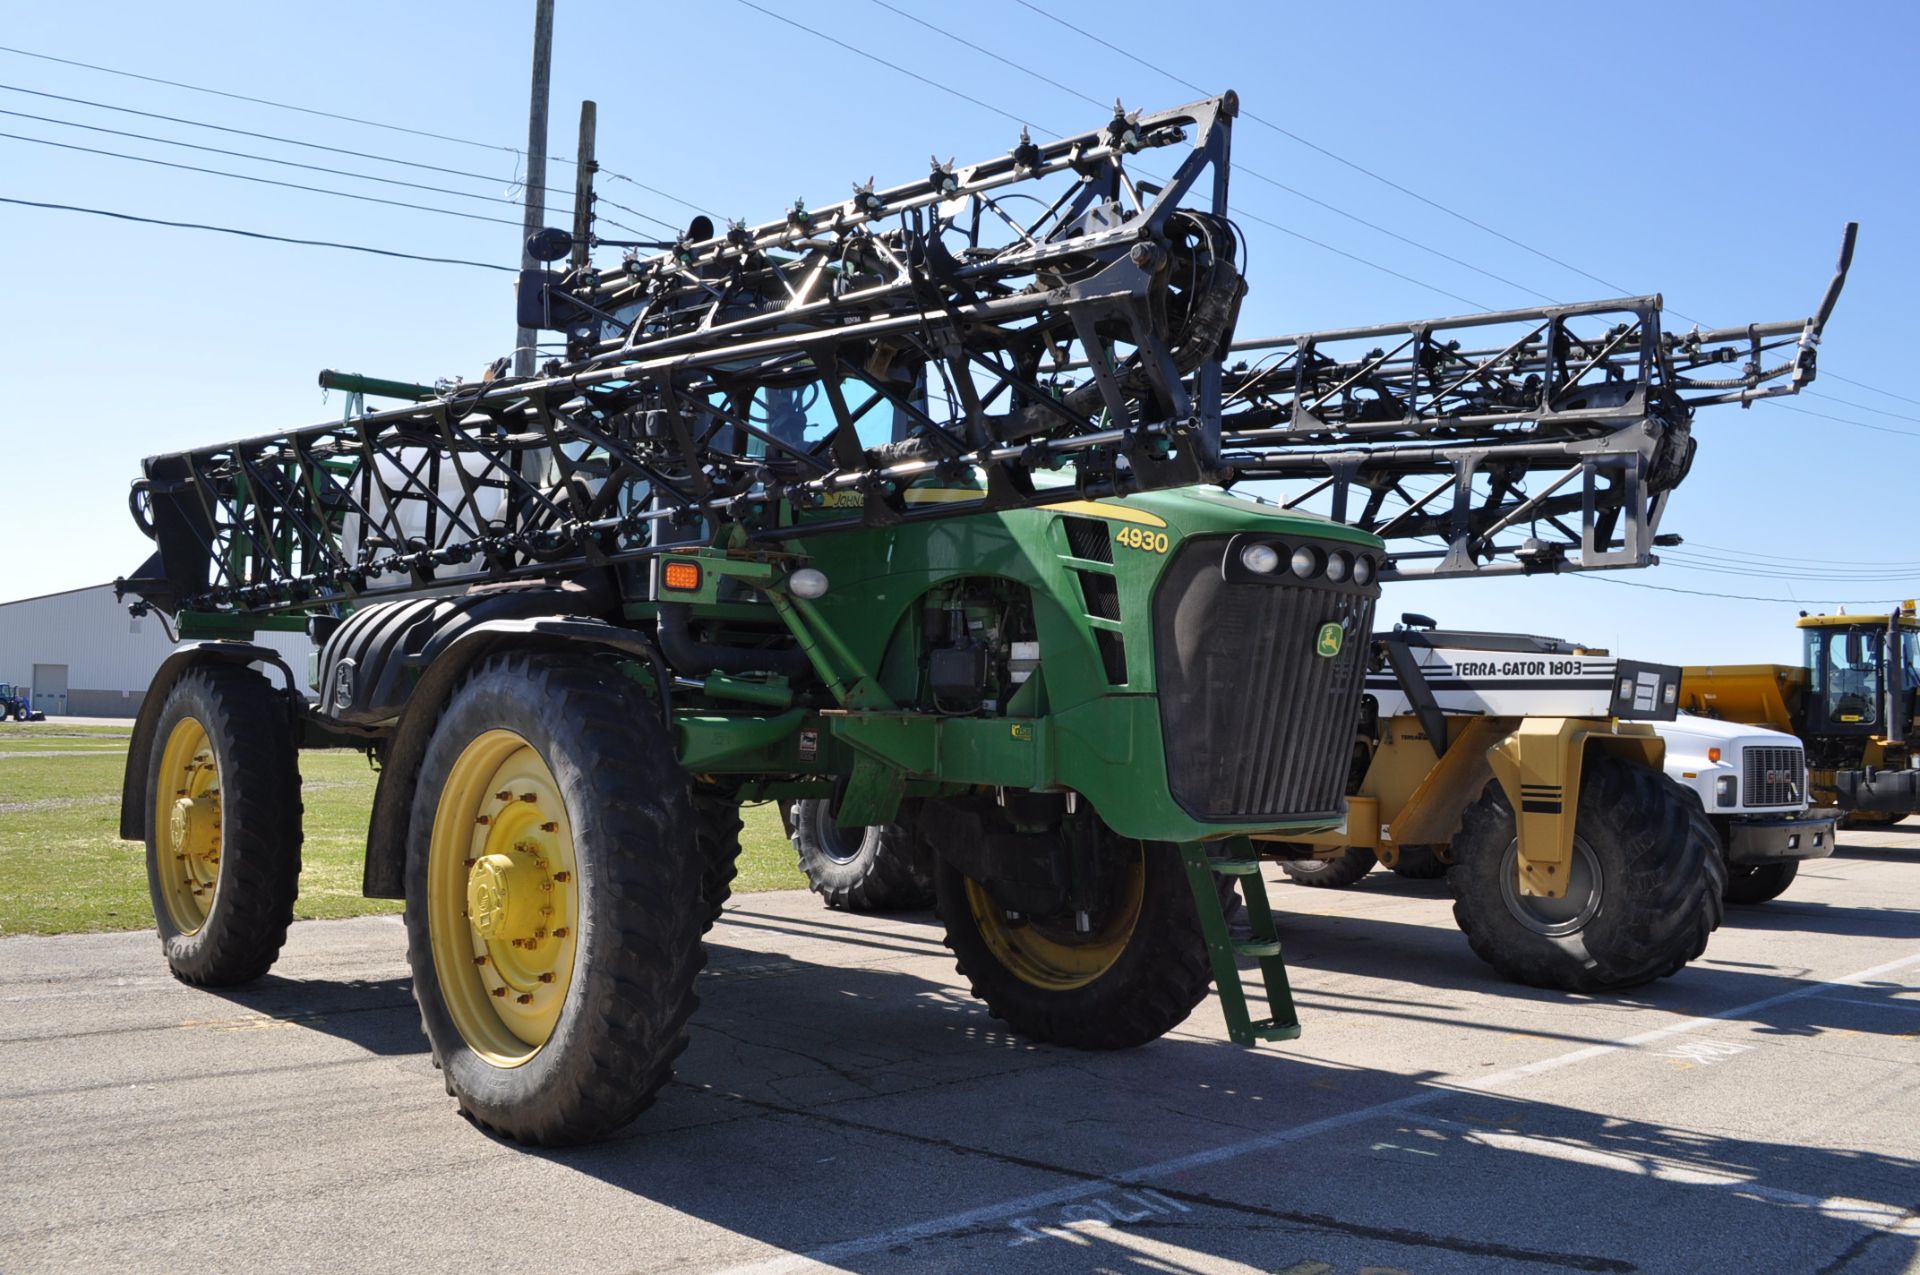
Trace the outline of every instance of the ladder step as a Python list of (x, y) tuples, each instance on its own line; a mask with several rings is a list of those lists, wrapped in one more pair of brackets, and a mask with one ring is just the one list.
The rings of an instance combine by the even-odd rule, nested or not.
[(1281, 1023), (1269, 1018), (1254, 1021), (1250, 1025), (1249, 1030), (1251, 1035), (1260, 1040), (1271, 1041), (1280, 1041), (1297, 1039), (1301, 1034), (1300, 1025), (1296, 1022)]
[(1234, 940), (1232, 946), (1238, 955), (1252, 957), (1269, 957), (1281, 955), (1282, 947), (1280, 940), (1270, 940), (1246, 939), (1244, 940)]
[(1208, 859), (1208, 865), (1214, 872), (1225, 875), (1244, 876), (1254, 876), (1259, 874), (1262, 865), (1259, 859), (1248, 859), (1226, 858), (1224, 859)]

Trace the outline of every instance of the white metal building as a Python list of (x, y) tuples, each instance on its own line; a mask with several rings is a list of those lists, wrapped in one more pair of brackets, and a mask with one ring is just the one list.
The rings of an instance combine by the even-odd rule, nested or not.
[[(50, 716), (134, 717), (155, 671), (174, 647), (158, 614), (132, 618), (109, 584), (104, 584), (0, 604), (0, 682), (32, 687), (33, 706)], [(280, 651), (299, 682), (305, 683), (311, 644), (303, 633), (260, 633), (255, 640)]]

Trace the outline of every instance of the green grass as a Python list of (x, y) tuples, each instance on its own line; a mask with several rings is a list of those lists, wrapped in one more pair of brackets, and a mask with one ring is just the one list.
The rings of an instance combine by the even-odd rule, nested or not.
[[(0, 731), (0, 880), (0, 934), (48, 934), (147, 928), (152, 922), (142, 847), (117, 839), (118, 803), (128, 732), (126, 728), (7, 723)], [(360, 897), (364, 834), (376, 777), (363, 756), (350, 750), (302, 753), (305, 839), (297, 916), (305, 920), (398, 911), (399, 903)], [(746, 809), (736, 893), (805, 887), (774, 807), (770, 804)]]

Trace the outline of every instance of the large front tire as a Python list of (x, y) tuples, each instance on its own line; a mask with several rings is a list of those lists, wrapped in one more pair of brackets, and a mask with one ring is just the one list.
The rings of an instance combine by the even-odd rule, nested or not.
[(146, 858), (151, 900), (168, 965), (178, 979), (201, 986), (236, 986), (265, 976), (283, 947), (293, 915), (301, 866), (302, 814), (297, 754), (286, 705), (260, 674), (237, 666), (206, 665), (188, 671), (174, 683), (157, 721), (147, 774)]
[(913, 911), (931, 907), (935, 900), (932, 853), (916, 830), (911, 812), (905, 807), (895, 823), (852, 828), (842, 827), (835, 821), (830, 800), (806, 799), (793, 802), (789, 814), (798, 862), (812, 889), (831, 908), (859, 912)]
[(1796, 878), (1799, 864), (1796, 859), (1781, 862), (1753, 865), (1736, 865), (1729, 868), (1725, 897), (1727, 902), (1744, 905), (1755, 905), (1773, 900), (1785, 891)]
[(938, 911), (959, 972), (992, 1015), (1031, 1039), (1077, 1048), (1107, 1050), (1133, 1047), (1152, 1041), (1181, 1023), (1206, 996), (1213, 981), (1203, 931), (1177, 847), (1108, 836), (1103, 850), (1110, 858), (1108, 898), (1088, 917), (1087, 933), (1079, 933), (1073, 914), (1011, 917), (995, 903), (987, 888), (942, 859), (935, 868)]
[(649, 1106), (685, 1045), (695, 977), (703, 962), (702, 863), (687, 780), (652, 706), (617, 669), (583, 656), (490, 657), (458, 688), (441, 715), (423, 760), (409, 827), (406, 923), (414, 989), (432, 1051), (462, 1112), (480, 1125), (524, 1143), (569, 1144), (611, 1133)]
[(1490, 783), (1480, 801), (1466, 811), (1452, 848), (1455, 865), (1448, 875), (1455, 896), (1454, 917), (1475, 953), (1509, 978), (1531, 985), (1585, 993), (1631, 988), (1671, 974), (1700, 955), (1722, 916), (1725, 868), (1711, 824), (1687, 791), (1653, 769), (1597, 753), (1585, 762), (1566, 897), (1558, 899), (1524, 896), (1518, 892), (1516, 818), (1499, 783)]

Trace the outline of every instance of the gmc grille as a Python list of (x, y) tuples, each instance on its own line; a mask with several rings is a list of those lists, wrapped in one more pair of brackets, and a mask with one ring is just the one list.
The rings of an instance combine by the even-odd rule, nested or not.
[[(1241, 822), (1339, 815), (1344, 803), (1376, 587), (1281, 578), (1257, 583), (1229, 583), (1221, 577), (1224, 536), (1189, 539), (1168, 567), (1154, 599), (1155, 655), (1171, 791), (1180, 807), (1196, 819)], [(1319, 633), (1329, 623), (1344, 626), (1342, 649), (1331, 658), (1317, 653)]]
[(1799, 806), (1805, 798), (1805, 768), (1803, 750), (1796, 747), (1759, 747), (1745, 749), (1743, 753), (1743, 804), (1752, 807), (1781, 806)]

